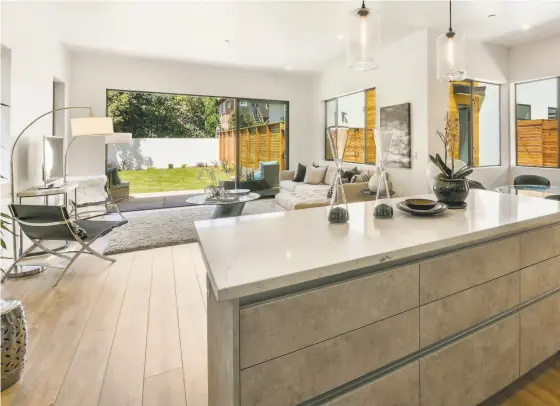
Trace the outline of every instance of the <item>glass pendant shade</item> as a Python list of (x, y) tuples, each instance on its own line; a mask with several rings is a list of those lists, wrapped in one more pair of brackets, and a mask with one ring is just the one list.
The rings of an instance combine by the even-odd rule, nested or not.
[(380, 15), (374, 13), (363, 4), (362, 7), (351, 12), (347, 24), (347, 50), (348, 66), (352, 69), (362, 71), (372, 70), (378, 68), (378, 58), (381, 40)]
[(452, 32), (448, 32), (440, 35), (437, 39), (437, 75), (439, 80), (446, 81), (460, 81), (465, 79), (467, 75), (466, 42), (464, 37)]

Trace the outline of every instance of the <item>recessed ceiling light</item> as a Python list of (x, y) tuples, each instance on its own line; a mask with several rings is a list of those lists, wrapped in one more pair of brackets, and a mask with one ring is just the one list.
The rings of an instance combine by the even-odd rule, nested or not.
[(521, 27), (523, 31), (527, 31), (531, 29), (531, 25), (529, 24), (523, 24), (525, 25), (521, 25), (523, 26)]
[(344, 35), (342, 34), (338, 34), (336, 38), (339, 40), (343, 40), (344, 39)]
[(286, 65), (285, 70), (290, 71), (293, 69), (292, 66), (287, 66)]

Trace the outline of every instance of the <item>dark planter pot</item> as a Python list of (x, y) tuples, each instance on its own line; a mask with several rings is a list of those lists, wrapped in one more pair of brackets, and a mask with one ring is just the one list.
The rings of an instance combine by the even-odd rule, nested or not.
[(447, 179), (435, 178), (435, 182), (433, 188), (434, 193), (439, 201), (451, 206), (460, 206), (465, 200), (469, 193), (468, 179)]

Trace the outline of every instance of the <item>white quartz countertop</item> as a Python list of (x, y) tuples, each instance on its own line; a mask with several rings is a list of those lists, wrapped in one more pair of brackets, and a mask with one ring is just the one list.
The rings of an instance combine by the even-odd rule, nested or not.
[[(404, 198), (392, 199), (395, 215), (391, 220), (373, 219), (374, 202), (348, 204), (350, 219), (348, 224), (329, 224), (327, 220), (328, 207), (291, 211), (194, 222), (206, 262), (213, 291), (219, 301), (230, 300), (310, 281), (382, 263), (453, 247), (457, 245), (467, 245), (560, 222), (560, 202), (537, 198), (517, 196), (489, 191), (472, 190), (469, 195), (466, 210), (448, 210), (437, 217), (415, 217), (396, 209), (396, 203)], [(431, 194), (422, 197), (434, 198)]]

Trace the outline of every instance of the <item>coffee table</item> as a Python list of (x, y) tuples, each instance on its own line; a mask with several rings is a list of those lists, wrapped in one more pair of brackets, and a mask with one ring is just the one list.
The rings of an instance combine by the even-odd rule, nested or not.
[(241, 215), (246, 202), (253, 201), (258, 199), (261, 197), (256, 193), (249, 193), (244, 195), (240, 195), (238, 199), (232, 202), (223, 202), (216, 200), (207, 200), (211, 196), (208, 194), (204, 194), (193, 196), (185, 200), (187, 203), (195, 205), (215, 205), (216, 207), (211, 217), (213, 219), (241, 216)]

